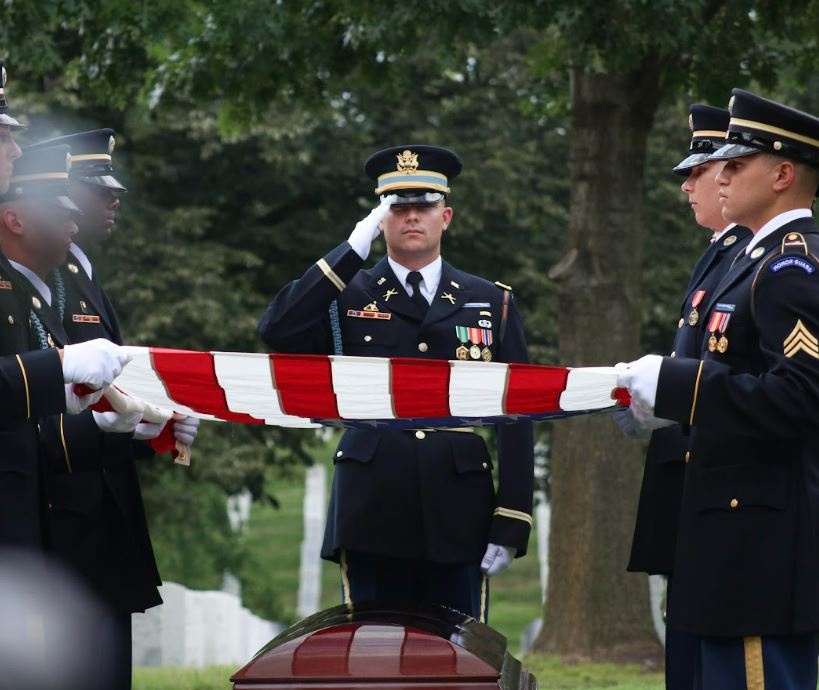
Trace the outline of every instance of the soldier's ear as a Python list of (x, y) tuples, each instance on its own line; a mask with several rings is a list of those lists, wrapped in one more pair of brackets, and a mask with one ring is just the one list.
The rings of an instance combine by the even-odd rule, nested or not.
[(773, 189), (779, 192), (784, 191), (793, 186), (797, 176), (796, 166), (791, 160), (783, 159), (776, 164), (775, 169), (776, 175), (773, 184)]
[(3, 225), (11, 232), (16, 235), (21, 235), (23, 231), (23, 224), (21, 215), (14, 206), (6, 206), (0, 213), (0, 218), (2, 218)]

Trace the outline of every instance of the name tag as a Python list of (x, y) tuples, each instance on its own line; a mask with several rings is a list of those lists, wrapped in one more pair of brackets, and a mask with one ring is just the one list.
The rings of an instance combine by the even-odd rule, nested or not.
[(4, 280), (0, 280), (0, 289), (7, 290), (13, 290), (13, 286), (11, 282), (9, 281)]
[(100, 323), (100, 317), (96, 315), (80, 314), (72, 314), (72, 321), (75, 323)]
[(357, 310), (350, 309), (346, 312), (348, 317), (357, 318), (364, 318), (386, 320), (392, 319), (392, 313), (379, 312), (375, 311)]

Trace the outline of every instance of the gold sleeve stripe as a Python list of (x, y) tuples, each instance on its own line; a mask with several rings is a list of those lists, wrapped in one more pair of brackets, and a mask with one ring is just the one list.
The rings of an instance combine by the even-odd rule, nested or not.
[(346, 284), (341, 279), (333, 270), (325, 259), (323, 258), (316, 262), (316, 264), (335, 287), (341, 292), (346, 288)]
[(499, 507), (495, 509), (494, 514), (496, 516), (504, 517), (512, 519), (516, 519), (525, 522), (531, 526), (533, 521), (532, 516), (522, 511)]
[(695, 384), (694, 392), (690, 415), (689, 422), (689, 426), (694, 426), (694, 418), (698, 394), (699, 387), (702, 371), (704, 364), (704, 360), (701, 360), (697, 373)]
[(481, 585), (479, 622), (485, 624), (487, 621), (486, 617), (488, 601), (488, 579), (486, 575), (483, 575)]
[(60, 414), (60, 435), (62, 446), (64, 451), (65, 459), (67, 467), (69, 473), (73, 472), (73, 469), (71, 465), (67, 445), (65, 438), (64, 427), (64, 414)]
[(765, 690), (764, 669), (761, 637), (746, 637), (743, 639), (744, 643), (746, 684), (747, 690)]
[(23, 362), (19, 354), (15, 356), (20, 367), (24, 385), (25, 390), (26, 402), (26, 419), (30, 419), (31, 415), (30, 393), (26, 370)]
[(340, 569), (342, 584), (342, 593), (343, 603), (348, 606), (352, 605), (351, 591), (349, 579), (347, 556), (346, 550), (342, 548), (340, 555)]

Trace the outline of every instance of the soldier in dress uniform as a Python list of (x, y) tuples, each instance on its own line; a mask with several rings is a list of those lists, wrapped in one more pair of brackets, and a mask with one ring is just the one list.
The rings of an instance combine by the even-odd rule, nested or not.
[[(699, 311), (737, 255), (750, 241), (751, 234), (748, 229), (723, 220), (715, 175), (723, 165), (723, 161), (713, 161), (709, 158), (722, 144), (727, 134), (729, 115), (727, 109), (692, 103), (689, 110), (689, 123), (692, 133), (689, 155), (672, 170), (685, 178), (680, 188), (686, 194), (698, 224), (712, 233), (709, 245), (694, 266), (681, 306), (671, 357), (699, 357), (705, 326)], [(629, 437), (644, 438), (650, 435), (628, 571), (667, 575), (670, 589), (684, 476), (685, 458), (688, 447), (688, 427), (663, 420), (636, 418), (631, 407), (615, 412), (615, 419)], [(665, 643), (666, 689), (671, 690), (689, 690), (693, 687), (694, 669), (700, 642), (695, 635), (667, 625)]]
[[(465, 430), (417, 430), (355, 429), (345, 432), (334, 455), (335, 473), (322, 556), (341, 563), (344, 600), (349, 603), (371, 600), (442, 604), (486, 620), (489, 576), (495, 575), (526, 551), (532, 521), (533, 435), (530, 421), (498, 427), (499, 483), (497, 494), (492, 479), (492, 461), (482, 437)], [(461, 160), (448, 149), (424, 145), (405, 145), (378, 151), (365, 162), (365, 171), (374, 181), (382, 203), (357, 225), (348, 239), (279, 291), (262, 316), (258, 332), (269, 346), (278, 352), (528, 362), (522, 324), (509, 287), (462, 272), (440, 258), (441, 236), (452, 221), (453, 209), (445, 205), (450, 182), (461, 170)], [(371, 269), (363, 268), (372, 242), (383, 230), (388, 254)]]
[[(155, 438), (162, 430), (162, 425), (147, 423), (123, 414), (90, 412), (65, 421), (60, 439), (52, 439), (45, 466), (47, 494), (51, 505), (47, 520), (51, 549), (108, 607), (109, 615), (99, 623), (100, 643), (114, 663), (116, 677), (112, 686), (118, 690), (131, 687), (131, 614), (162, 603), (157, 588), (161, 583), (148, 530), (135, 459), (152, 455), (147, 444), (134, 442)], [(64, 285), (65, 305), (61, 322), (72, 343), (103, 338), (119, 344), (123, 343), (117, 314), (99, 281), (88, 254), (110, 237), (120, 203), (118, 195), (127, 190), (114, 175), (112, 156), (116, 141), (112, 129), (100, 129), (58, 137), (29, 147), (27, 151), (62, 145), (71, 146), (70, 197), (82, 211), (67, 260), (54, 275)], [(188, 444), (193, 443), (199, 419), (186, 418), (171, 422), (176, 439)]]
[(816, 633), (819, 627), (819, 309), (819, 233), (810, 209), (819, 184), (819, 118), (735, 88), (729, 108), (731, 115), (726, 142), (711, 158), (726, 161), (717, 178), (724, 218), (750, 228), (753, 238), (699, 309), (706, 329), (698, 358), (645, 356), (620, 374), (619, 384), (627, 387), (636, 403), (655, 415), (691, 427), (669, 606), (669, 625), (699, 635), (701, 652), (694, 685), (705, 690), (757, 689), (815, 690), (817, 681)]
[(8, 113), (8, 105), (5, 96), (5, 86), (7, 78), (7, 73), (4, 60), (0, 59), (0, 194), (5, 194), (8, 190), (9, 182), (12, 175), (14, 161), (20, 157), (21, 151), (14, 139), (12, 132), (26, 128)]

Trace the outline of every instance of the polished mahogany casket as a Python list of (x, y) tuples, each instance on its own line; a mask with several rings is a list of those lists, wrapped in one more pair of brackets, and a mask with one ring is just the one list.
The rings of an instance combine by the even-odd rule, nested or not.
[(442, 607), (414, 609), (376, 605), (364, 606), (337, 606), (306, 618), (285, 631), (269, 643), (247, 664), (232, 676), (235, 690), (373, 690), (378, 687), (393, 690), (536, 690), (537, 682), (507, 650), (507, 639), (489, 627), (459, 613)]

